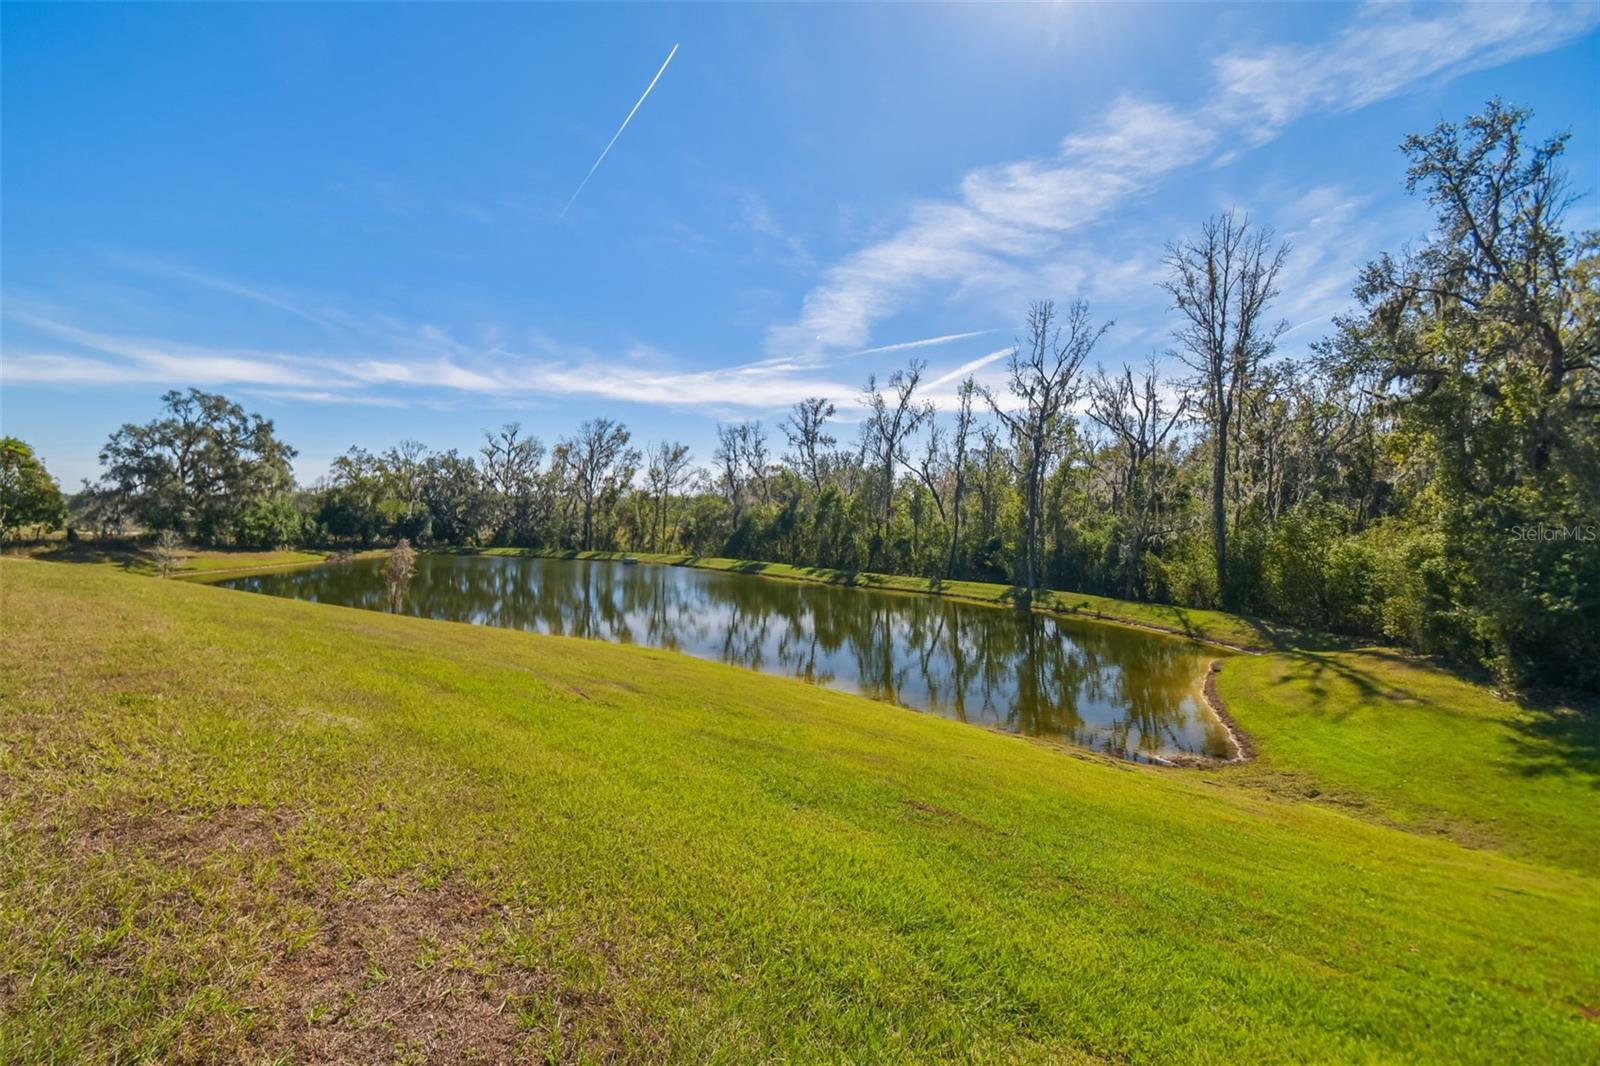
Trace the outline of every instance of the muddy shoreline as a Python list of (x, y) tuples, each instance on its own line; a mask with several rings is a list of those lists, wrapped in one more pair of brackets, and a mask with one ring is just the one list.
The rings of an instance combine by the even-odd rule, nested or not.
[(1216, 688), (1216, 678), (1222, 667), (1222, 660), (1212, 659), (1208, 667), (1202, 689), (1203, 697), (1209, 708), (1228, 733), (1236, 753), (1234, 757), (1226, 759), (1190, 755), (1161, 757), (1157, 764), (1174, 768), (1205, 769), (1234, 765), (1254, 759), (1257, 753), (1253, 740), (1234, 719)]

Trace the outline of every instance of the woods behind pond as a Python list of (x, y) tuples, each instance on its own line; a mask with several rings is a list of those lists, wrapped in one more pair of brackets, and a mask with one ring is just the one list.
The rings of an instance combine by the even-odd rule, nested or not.
[(0, 1060), (128, 1060), (492, 1058), (1048, 1060), (1097, 1059), (1592, 1061), (1600, 1052), (1595, 993), (1600, 986), (1600, 849), (1593, 736), (1561, 709), (1521, 706), (1395, 654), (1299, 646), (1230, 660), (1220, 690), (1262, 749), (1256, 763), (1216, 772), (1163, 772), (1090, 757), (771, 677), (655, 651), (302, 603), (83, 566), (0, 559), (0, 836), (8, 861), (0, 865)]

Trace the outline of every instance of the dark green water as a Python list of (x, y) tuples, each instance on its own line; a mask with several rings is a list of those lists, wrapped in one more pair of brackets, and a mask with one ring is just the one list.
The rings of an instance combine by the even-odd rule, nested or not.
[[(424, 617), (656, 647), (785, 676), (1000, 730), (1052, 738), (1137, 758), (1185, 753), (1227, 757), (1233, 752), (1225, 730), (1206, 707), (1199, 691), (1207, 664), (1217, 653), (1180, 639), (1124, 628), (922, 596), (799, 583), (679, 567), (491, 556), (420, 555), (402, 611)], [(387, 609), (378, 559), (234, 578), (218, 582), (226, 587), (373, 610)]]

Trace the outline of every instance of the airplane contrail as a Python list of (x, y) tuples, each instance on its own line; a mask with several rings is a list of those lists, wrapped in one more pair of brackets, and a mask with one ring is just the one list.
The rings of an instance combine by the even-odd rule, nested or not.
[(668, 55), (643, 93), (620, 125), (618, 129), (594, 163), (557, 218), (563, 218), (586, 186), (588, 182), (645, 100), (650, 94), (670, 63), (679, 46), (674, 44)]

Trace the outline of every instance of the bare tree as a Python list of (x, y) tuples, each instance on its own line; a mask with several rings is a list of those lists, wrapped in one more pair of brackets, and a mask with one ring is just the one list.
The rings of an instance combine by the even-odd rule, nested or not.
[(950, 463), (952, 471), (949, 542), (945, 571), (947, 576), (953, 577), (960, 538), (962, 510), (965, 494), (970, 436), (974, 420), (973, 399), (978, 390), (975, 380), (969, 375), (959, 386), (955, 426), (952, 436)]
[(987, 539), (994, 535), (998, 522), (1000, 495), (1004, 476), (1009, 465), (997, 428), (987, 423), (979, 429), (980, 445), (976, 465), (977, 480), (975, 488), (979, 498), (979, 526), (981, 536)]
[(535, 436), (523, 437), (520, 423), (512, 422), (503, 426), (497, 434), (485, 433), (485, 443), (482, 449), (484, 478), (493, 502), (493, 523), (498, 537), (503, 541), (513, 541), (529, 536), (537, 522), (541, 481), (540, 472), (545, 452), (544, 444)]
[(930, 417), (926, 443), (913, 469), (932, 497), (941, 521), (948, 529), (948, 545), (943, 570), (946, 576), (953, 576), (960, 533), (961, 510), (965, 493), (969, 445), (973, 423), (973, 398), (977, 390), (976, 382), (970, 376), (962, 382), (958, 392), (958, 404), (953, 429), (947, 434), (943, 426)]
[(742, 450), (739, 439), (744, 424), (719, 424), (717, 428), (718, 445), (713, 453), (713, 461), (716, 465), (716, 476), (717, 484), (730, 505), (732, 514), (731, 525), (737, 528), (741, 516), (745, 498), (745, 483)]
[(637, 451), (627, 447), (631, 436), (626, 427), (609, 419), (601, 418), (582, 423), (575, 437), (562, 441), (568, 473), (581, 509), (580, 543), (583, 550), (592, 550), (594, 541), (594, 520), (597, 507), (619, 492), (632, 476), (640, 457)]
[(813, 489), (821, 492), (829, 460), (828, 452), (836, 442), (836, 438), (826, 433), (823, 426), (835, 414), (835, 404), (823, 397), (808, 397), (794, 404), (790, 416), (780, 426), (794, 451), (790, 461), (812, 485)]
[(685, 485), (692, 474), (689, 447), (682, 443), (662, 441), (651, 453), (645, 476), (646, 492), (652, 503), (654, 518), (652, 533), (652, 550), (660, 551), (665, 544), (668, 513), (672, 496)]
[(1069, 307), (1064, 327), (1058, 323), (1053, 300), (1034, 302), (1029, 311), (1027, 341), (1015, 346), (1008, 360), (1008, 390), (1017, 403), (1016, 409), (1008, 411), (988, 388), (981, 389), (986, 402), (1011, 434), (1023, 496), (1026, 587), (1030, 592), (1038, 586), (1040, 529), (1045, 479), (1058, 439), (1065, 427), (1064, 417), (1082, 390), (1078, 375), (1086, 358), (1112, 323), (1091, 324), (1088, 304), (1080, 298)]
[(1125, 542), (1124, 598), (1131, 598), (1145, 544), (1155, 530), (1159, 497), (1153, 483), (1152, 460), (1161, 450), (1189, 406), (1189, 395), (1181, 392), (1168, 411), (1164, 405), (1155, 361), (1153, 357), (1142, 377), (1136, 381), (1131, 368), (1124, 366), (1121, 374), (1112, 378), (1102, 370), (1090, 385), (1089, 416), (1112, 434), (1121, 454), (1122, 461), (1116, 488), (1129, 525)]
[(732, 507), (732, 526), (736, 528), (751, 495), (756, 495), (764, 500), (768, 497), (769, 467), (765, 430), (759, 421), (719, 425), (717, 431), (719, 444), (713, 454), (718, 485)]
[(183, 558), (183, 540), (176, 531), (171, 529), (163, 529), (158, 534), (152, 547), (152, 560), (160, 577), (168, 577), (178, 568)]
[(402, 538), (395, 544), (383, 567), (382, 573), (389, 605), (391, 612), (398, 612), (404, 600), (405, 593), (413, 577), (415, 564), (415, 553), (408, 540)]
[(770, 501), (771, 462), (767, 446), (768, 436), (760, 420), (746, 423), (741, 438), (744, 454), (744, 461), (750, 480), (755, 486), (760, 500), (765, 503)]
[[(927, 436), (924, 448), (914, 463), (908, 464), (933, 500), (941, 524), (948, 526), (946, 499), (950, 472), (951, 460), (946, 448), (946, 434), (943, 426), (934, 418), (926, 420)], [(922, 509), (920, 497), (913, 497), (913, 557), (920, 539), (920, 516)]]
[(936, 420), (930, 419), (927, 423), (927, 435), (926, 442), (912, 469), (932, 497), (942, 522), (948, 521), (945, 500), (947, 478), (951, 461), (946, 448), (946, 435), (944, 429)]
[(1250, 386), (1257, 367), (1271, 353), (1286, 324), (1265, 321), (1266, 309), (1277, 293), (1276, 281), (1290, 248), (1286, 243), (1273, 247), (1273, 230), (1252, 225), (1247, 216), (1230, 210), (1206, 220), (1198, 237), (1169, 245), (1166, 260), (1170, 275), (1163, 285), (1187, 323), (1175, 331), (1180, 356), (1194, 372), (1213, 448), (1211, 496), (1212, 524), (1218, 590), (1226, 601), (1231, 595), (1227, 581), (1227, 528), (1226, 509), (1230, 440), (1239, 437), (1240, 397)]
[(897, 464), (909, 465), (904, 449), (906, 440), (934, 413), (931, 404), (917, 402), (914, 397), (927, 363), (913, 360), (905, 369), (892, 373), (886, 383), (892, 396), (888, 396), (879, 388), (875, 374), (870, 376), (862, 395), (870, 413), (863, 427), (863, 450), (881, 472), (881, 495), (879, 541), (885, 536), (892, 524), (895, 471)]

